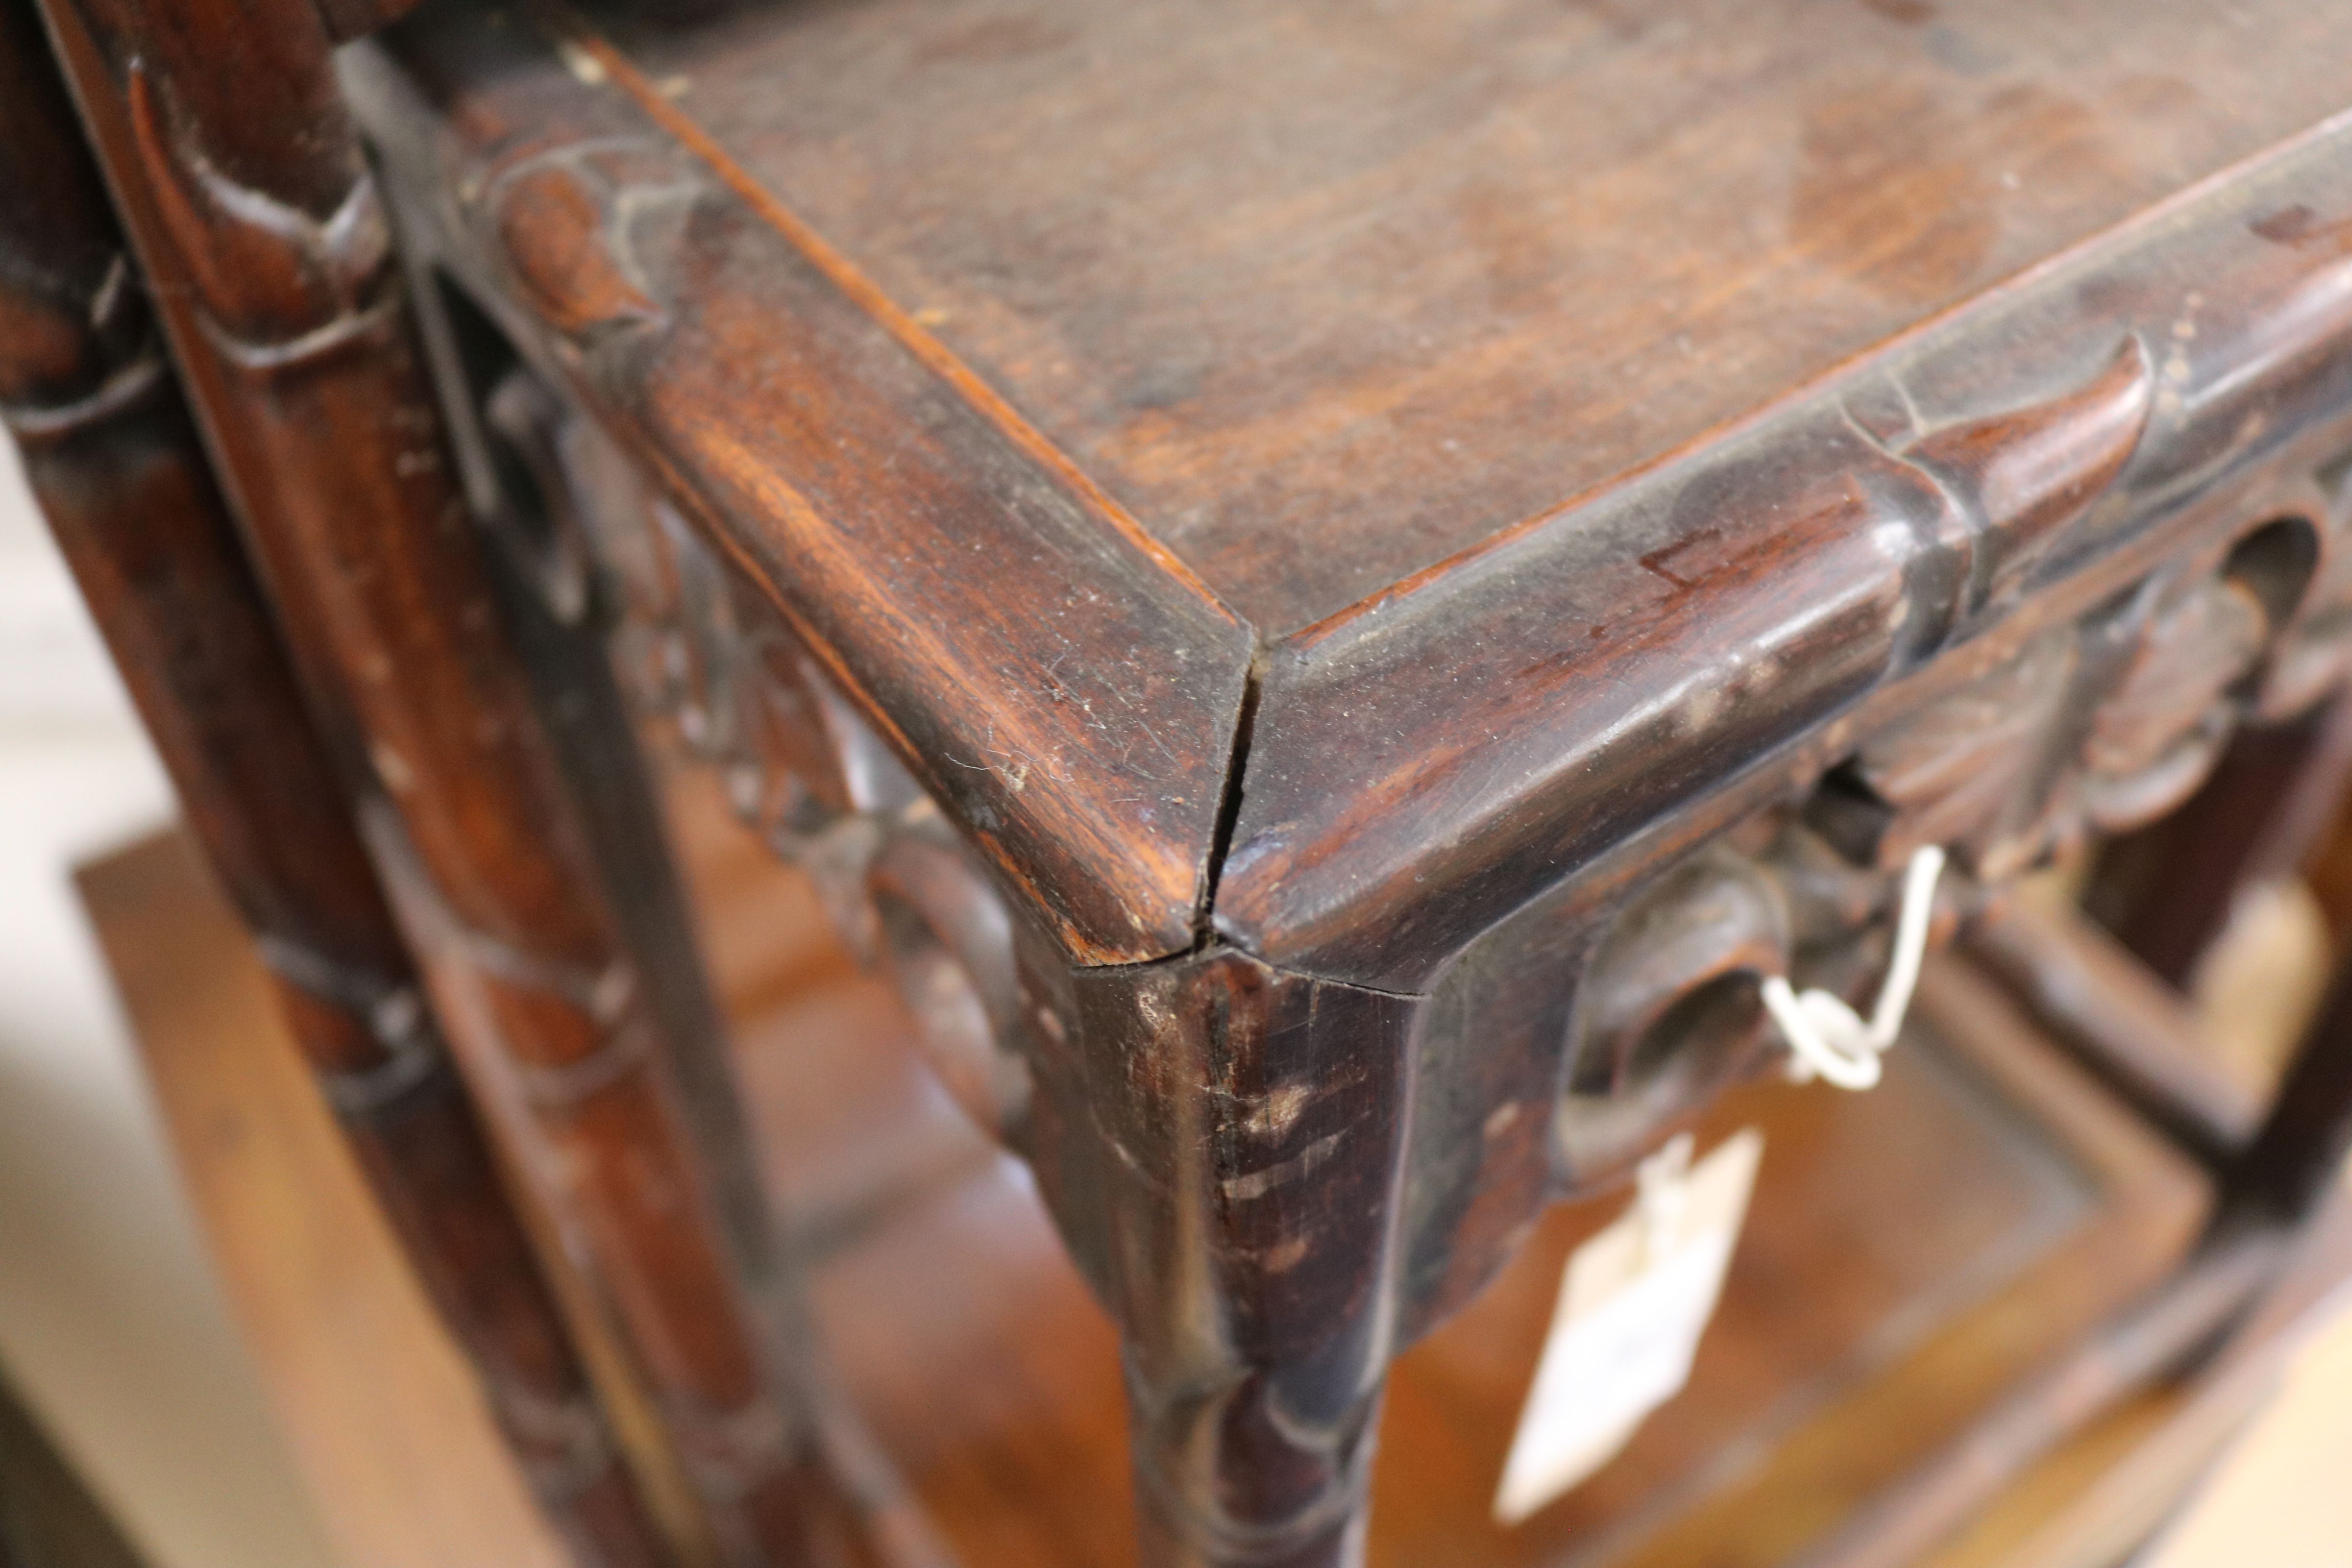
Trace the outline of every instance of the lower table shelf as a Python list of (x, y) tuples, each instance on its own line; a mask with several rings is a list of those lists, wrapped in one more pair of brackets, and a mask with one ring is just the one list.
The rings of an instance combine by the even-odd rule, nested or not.
[[(1764, 1132), (1762, 1171), (1722, 1302), (1685, 1391), (1654, 1415), (1622, 1456), (1563, 1500), (1510, 1530), (1492, 1521), (1490, 1506), (1570, 1251), (1624, 1209), (1622, 1192), (1554, 1207), (1513, 1265), (1469, 1309), (1402, 1359), (1391, 1378), (1375, 1488), (1370, 1560), (1381, 1568), (1784, 1563), (1796, 1559), (2081, 1336), (2163, 1280), (2189, 1247), (2210, 1198), (2204, 1173), (2074, 1065), (1976, 971), (1945, 963), (1931, 973), (1911, 1033), (1871, 1094), (1766, 1081), (1731, 1094), (1695, 1129), (1702, 1151), (1744, 1125)], [(1068, 1263), (1017, 1163), (987, 1154), (948, 1120), (886, 1004), (850, 1014), (836, 1001), (823, 1007), (824, 1028), (760, 1022), (745, 1032), (753, 1081), (799, 1089), (785, 1188), (830, 1193), (815, 1281), (818, 1312), (845, 1386), (971, 1568), (1130, 1562), (1122, 1393), (1113, 1331)], [(689, 807), (684, 835), (733, 992), (756, 995), (757, 953), (729, 957), (724, 903), (761, 879), (732, 837)], [(873, 1207), (850, 1224), (829, 1178), (888, 1144), (932, 1185), (875, 1178)], [(844, 1099), (829, 1115), (812, 1084)]]
[[(1613, 1568), (1634, 1564), (1774, 1565), (1811, 1561), (1841, 1542), (1869, 1562), (1871, 1511), (1994, 1407), (2174, 1271), (2198, 1232), (2210, 1197), (2202, 1172), (2052, 1047), (1991, 984), (1960, 964), (1931, 971), (1911, 1030), (1872, 1093), (1764, 1081), (1728, 1095), (1696, 1130), (1701, 1150), (1749, 1125), (1766, 1139), (1761, 1172), (1724, 1296), (1686, 1389), (1649, 1420), (1623, 1454), (1574, 1491), (1515, 1529), (1494, 1524), (1489, 1506), (1570, 1251), (1624, 1209), (1622, 1192), (1554, 1207), (1511, 1267), (1471, 1307), (1400, 1360), (1391, 1384), (1376, 1481), (1370, 1556), (1377, 1568)], [(1066, 1258), (1022, 1171), (962, 1124), (922, 1068), (896, 1005), (830, 946), (805, 889), (713, 818), (711, 803), (689, 788), (681, 835), (778, 1183), (807, 1250), (816, 1311), (840, 1383), (967, 1568), (1115, 1568), (1132, 1561), (1123, 1402), (1115, 1335)], [(202, 901), (131, 879), (110, 910), (100, 877), (89, 883), (115, 952), (129, 952), (123, 928), (168, 910), (182, 947)], [(299, 1184), (273, 1181), (270, 1209), (198, 1193), (214, 1226), (280, 1222)], [(404, 1396), (398, 1356), (383, 1361), (383, 1395), (364, 1411), (301, 1410), (305, 1421), (380, 1419)], [(218, 1114), (194, 1084), (163, 1074), (166, 1119)], [(133, 1018), (152, 1040), (170, 997), (132, 989)], [(222, 1249), (231, 1269), (251, 1266), (263, 1238)], [(266, 1016), (235, 1022), (249, 1053), (268, 1031)]]

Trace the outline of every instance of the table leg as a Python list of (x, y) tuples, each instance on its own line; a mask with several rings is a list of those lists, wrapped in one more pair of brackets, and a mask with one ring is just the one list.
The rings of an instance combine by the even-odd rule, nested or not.
[(226, 7), (194, 0), (55, 0), (48, 16), (142, 260), (159, 281), (164, 323), (300, 668), (382, 786), (419, 875), (396, 883), (469, 1075), (519, 1169), (587, 1256), (723, 1558), (746, 1564), (814, 1561), (835, 1532), (810, 1431), (794, 1398), (780, 1327), (747, 1288), (707, 1161), (695, 1143), (673, 1071), (679, 1056), (614, 914), (584, 822), (504, 627), (440, 427), (381, 204), (332, 77), (326, 28), (310, 0)]
[(316, 735), (148, 314), (35, 16), (16, 0), (0, 8), (0, 395), (36, 494), (170, 771), (186, 813), (275, 974), (289, 1027), (436, 1308), (481, 1377), (487, 1399), (547, 1514), (581, 1562), (617, 1567), (666, 1562), (667, 1553), (620, 1455), (471, 1106), (456, 1077), (352, 817), (334, 766)]

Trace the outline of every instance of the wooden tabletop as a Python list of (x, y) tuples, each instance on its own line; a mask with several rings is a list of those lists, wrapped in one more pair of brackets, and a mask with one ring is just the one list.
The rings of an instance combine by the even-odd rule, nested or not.
[[(2352, 405), (2352, 125), (2336, 121), (2352, 15), (2288, 0), (1546, 3), (1197, 5), (967, 0), (488, 9), (434, 0), (350, 72), (360, 107), (413, 211), (443, 215), (453, 265), (557, 366), (803, 636), (1051, 937), (1078, 963), (1132, 963), (1223, 940), (1299, 973), (1419, 992), (1480, 932), (1671, 816), (1715, 825), (1821, 773), (1864, 721), (2011, 655), (2038, 619), (2074, 615), (2146, 573), (2187, 488), (2230, 484)], [(1738, 794), (1761, 758), (1782, 773)]]
[(853, 5), (739, 4), (691, 26), (617, 20), (616, 42), (714, 145), (826, 238), (1265, 636), (1296, 630), (1751, 411), (1863, 350), (2352, 102), (2339, 66), (2352, 17), (2297, 0), (1284, 0), (1238, 10), (1184, 0), (873, 0)]

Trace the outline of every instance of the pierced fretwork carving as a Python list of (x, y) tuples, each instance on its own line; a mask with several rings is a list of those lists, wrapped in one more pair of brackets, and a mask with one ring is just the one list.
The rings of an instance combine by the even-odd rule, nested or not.
[[(2249, 581), (2266, 589), (2266, 599), (2284, 610), (2284, 629), (2267, 658), (2259, 703), (2260, 718), (2277, 721), (2309, 710), (2352, 676), (2352, 455), (2347, 455), (2306, 479), (2298, 477), (2276, 487), (2263, 498), (2271, 515), (2283, 521), (2265, 530), (2270, 546), (2262, 557), (2248, 560)], [(2298, 597), (2286, 597), (2280, 588), (2282, 579), (2288, 588), (2302, 588)]]
[(547, 537), (509, 541), (531, 554), (529, 574), (559, 614), (585, 601), (566, 565), (583, 550), (602, 563), (614, 613), (614, 654), (635, 701), (670, 728), (688, 752), (719, 770), (737, 816), (771, 847), (810, 875), (835, 931), (856, 955), (889, 976), (911, 1012), (929, 1057), (953, 1098), (981, 1125), (1018, 1144), (1031, 1091), (1026, 1037), (1046, 1014), (1019, 976), (1012, 915), (926, 795), (840, 692), (781, 614), (716, 558), (701, 536), (671, 502), (647, 491), (623, 453), (527, 370), (514, 369), (487, 400), (484, 426), (542, 491)]
[(1794, 924), (1787, 890), (1757, 859), (1717, 844), (1667, 873), (1613, 923), (1591, 962), (1581, 1005), (1581, 1047), (1572, 1055), (1570, 1081), (1557, 1120), (1563, 1163), (1578, 1173), (1612, 1168), (1634, 1154), (1661, 1123), (1750, 1067), (1764, 1048), (1766, 1022), (1757, 987), (1767, 975), (1788, 973), (1794, 952)]
[(2266, 534), (2258, 530), (2220, 566), (2194, 563), (2154, 577), (2078, 623), (2044, 631), (1990, 673), (1927, 704), (1866, 741), (1815, 801), (1811, 816), (1847, 853), (1891, 871), (1923, 843), (1941, 844), (1981, 880), (2002, 880), (2093, 833), (2118, 833), (2155, 819), (2182, 802), (2208, 773), (2237, 722), (2252, 710), (2259, 674), (2294, 598), (2273, 598), (2246, 559), (2259, 559)]
[(2307, 710), (2352, 674), (2352, 543), (2328, 480), (2259, 487), (2241, 500), (2239, 531), (2204, 553), (2160, 569), (2082, 618), (2031, 636), (1991, 668), (1921, 703), (1875, 731), (1817, 782), (1800, 805), (1775, 805), (1664, 874), (1618, 915), (1597, 947), (1580, 990), (1569, 1085), (1559, 1120), (1561, 1157), (1573, 1180), (1615, 1167), (1716, 1086), (1769, 1058), (1755, 984), (1769, 973), (1856, 997), (1884, 966), (1900, 870), (1923, 844), (1947, 847), (1958, 869), (1941, 902), (1948, 916), (1998, 884), (2092, 837), (2126, 832), (2170, 812), (2202, 783), (2240, 721)]

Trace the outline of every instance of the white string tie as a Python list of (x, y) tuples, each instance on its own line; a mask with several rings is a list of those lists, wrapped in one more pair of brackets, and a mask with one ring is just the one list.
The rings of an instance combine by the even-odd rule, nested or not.
[(1935, 891), (1947, 859), (1941, 847), (1927, 845), (1917, 848), (1906, 867), (1891, 963), (1868, 1021), (1840, 997), (1817, 988), (1796, 993), (1783, 975), (1769, 976), (1761, 983), (1761, 998), (1792, 1053), (1791, 1076), (1801, 1082), (1817, 1076), (1843, 1089), (1863, 1090), (1875, 1086), (1882, 1075), (1881, 1055), (1895, 1042), (1916, 987), (1927, 944)]

